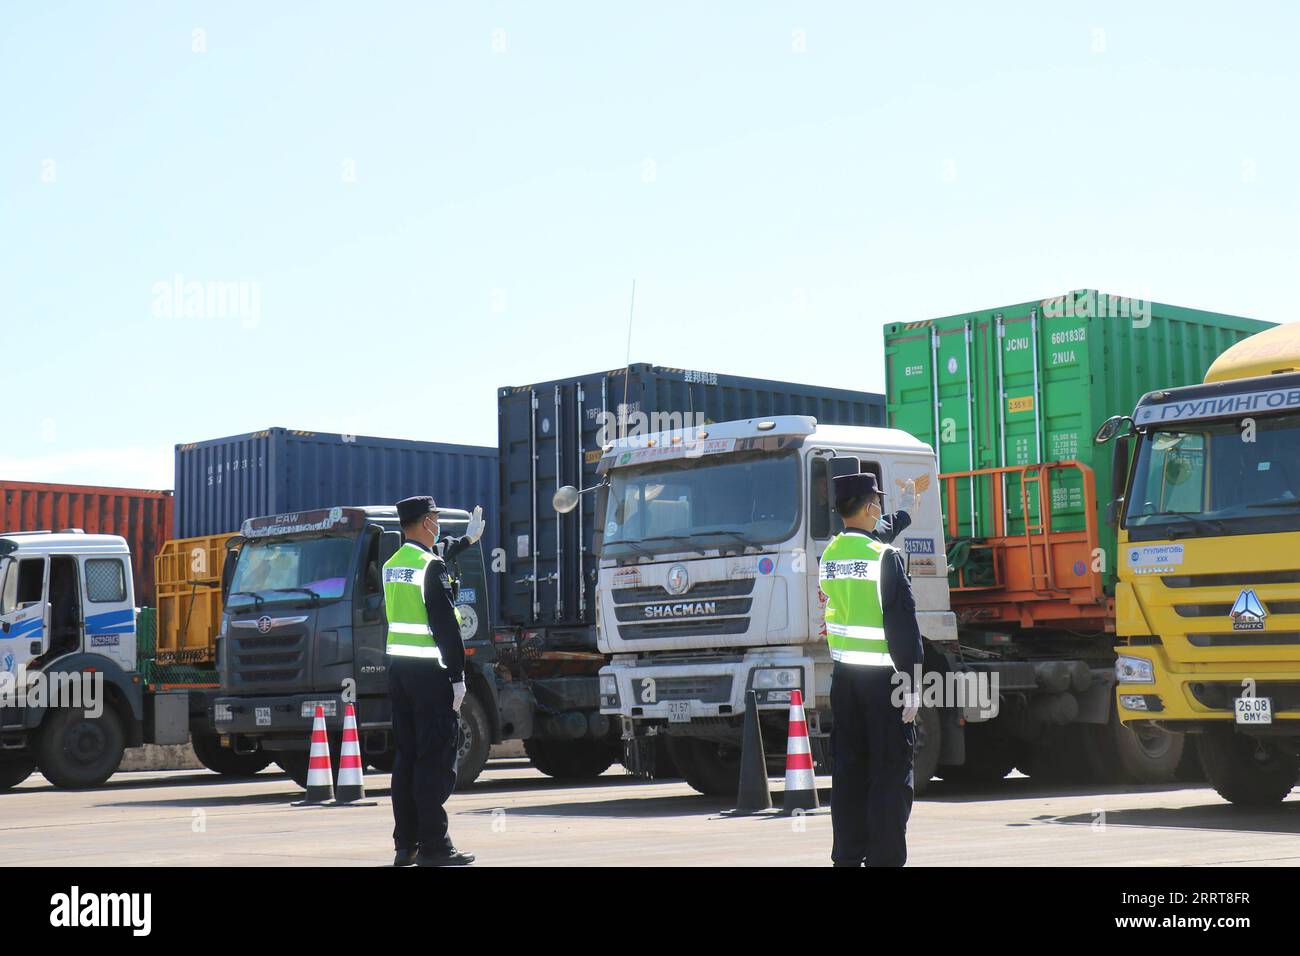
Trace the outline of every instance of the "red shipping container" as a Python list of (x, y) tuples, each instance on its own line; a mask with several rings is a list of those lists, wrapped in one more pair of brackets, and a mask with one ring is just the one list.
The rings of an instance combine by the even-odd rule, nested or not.
[(91, 533), (117, 534), (125, 538), (130, 549), (135, 583), (135, 601), (139, 606), (156, 606), (154, 559), (171, 535), (173, 513), (172, 492), (125, 488), (4, 481), (0, 479), (0, 531), (56, 531), (75, 528)]

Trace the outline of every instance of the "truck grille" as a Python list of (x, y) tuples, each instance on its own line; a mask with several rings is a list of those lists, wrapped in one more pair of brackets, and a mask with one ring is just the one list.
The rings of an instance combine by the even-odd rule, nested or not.
[[(653, 678), (655, 702), (674, 700), (696, 700), (707, 703), (724, 703), (730, 701), (732, 679), (730, 675), (714, 676), (668, 677)], [(638, 692), (637, 700), (643, 699)]]
[(1235, 572), (1189, 575), (1163, 575), (1160, 580), (1166, 587), (1173, 588), (1230, 586), (1252, 586), (1275, 583), (1300, 583), (1300, 570), (1274, 570), (1270, 571)]
[(741, 634), (748, 631), (755, 583), (754, 578), (738, 578), (729, 580), (697, 582), (682, 595), (672, 595), (662, 586), (614, 589), (612, 593), (619, 636), (628, 641), (685, 636), (708, 636)]
[(679, 596), (670, 594), (663, 586), (615, 588), (611, 593), (615, 603), (621, 605), (626, 604), (668, 601), (700, 600), (708, 598), (733, 597), (748, 595), (752, 593), (754, 586), (754, 578), (739, 578), (725, 581), (704, 581), (696, 583), (684, 594)]
[(631, 625), (620, 624), (618, 628), (619, 635), (626, 640), (633, 640), (698, 635), (702, 636), (743, 634), (748, 628), (749, 617), (737, 618), (709, 619), (701, 618)]
[(1239, 631), (1241, 632), (1202, 634), (1187, 634), (1187, 640), (1193, 647), (1231, 647), (1300, 645), (1300, 632)]
[[(1232, 608), (1232, 603), (1220, 604), (1180, 604), (1174, 605), (1174, 609), (1180, 617), (1217, 617), (1228, 618)], [(1265, 600), (1264, 604), (1271, 615), (1285, 614), (1300, 614), (1300, 601), (1290, 600)]]
[[(1240, 682), (1192, 682), (1186, 686), (1196, 700), (1204, 706), (1216, 710), (1229, 711), (1233, 710), (1233, 700), (1241, 696), (1242, 690)], [(1300, 682), (1258, 682), (1255, 689), (1255, 696), (1271, 698), (1275, 712), (1300, 710)]]
[(233, 687), (252, 686), (266, 689), (269, 685), (296, 684), (302, 681), (306, 664), (305, 641), (307, 632), (300, 626), (290, 626), (268, 635), (250, 634), (246, 636), (234, 630), (228, 639)]

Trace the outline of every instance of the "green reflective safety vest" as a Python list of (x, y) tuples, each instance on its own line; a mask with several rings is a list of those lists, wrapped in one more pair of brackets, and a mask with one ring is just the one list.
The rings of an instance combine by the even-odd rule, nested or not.
[(828, 646), (835, 661), (858, 666), (894, 667), (885, 636), (880, 584), (883, 557), (895, 549), (862, 534), (840, 533), (829, 543), (819, 562), (819, 586), (826, 597), (825, 620)]
[(389, 655), (433, 659), (443, 666), (442, 658), (430, 627), (424, 597), (424, 582), (427, 569), (435, 560), (435, 555), (407, 541), (383, 566), (383, 582), (388, 629), (386, 650)]

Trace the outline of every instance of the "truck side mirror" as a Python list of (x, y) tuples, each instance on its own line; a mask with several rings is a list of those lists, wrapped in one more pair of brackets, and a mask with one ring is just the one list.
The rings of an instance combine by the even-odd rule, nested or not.
[(580, 492), (573, 485), (565, 485), (554, 492), (552, 499), (552, 504), (555, 511), (562, 514), (566, 514), (574, 510), (580, 499)]
[(228, 549), (225, 554), (221, 576), (221, 586), (223, 603), (228, 600), (234, 569), (239, 553), (239, 549)]
[(1124, 435), (1116, 442), (1112, 452), (1110, 501), (1106, 511), (1106, 524), (1113, 528), (1118, 527), (1129, 467), (1129, 447), (1131, 435)]
[(1134, 426), (1134, 421), (1130, 416), (1122, 415), (1115, 415), (1107, 419), (1097, 430), (1093, 438), (1094, 444), (1104, 444), (1117, 436), (1125, 437), (1131, 433)]
[(1114, 498), (1108, 503), (1105, 514), (1105, 521), (1108, 526), (1112, 528), (1117, 528), (1119, 523), (1119, 516), (1123, 500), (1122, 498)]

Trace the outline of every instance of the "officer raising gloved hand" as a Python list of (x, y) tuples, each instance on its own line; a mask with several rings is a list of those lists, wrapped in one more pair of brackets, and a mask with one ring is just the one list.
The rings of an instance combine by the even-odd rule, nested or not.
[[(827, 639), (834, 666), (830, 696), (832, 713), (832, 862), (837, 866), (902, 866), (906, 860), (906, 829), (913, 798), (914, 721), (921, 701), (911, 679), (922, 662), (924, 652), (910, 586), (899, 550), (886, 543), (909, 522), (906, 510), (895, 511), (889, 532), (881, 533), (883, 495), (874, 474), (858, 473), (834, 478), (835, 503), (846, 529), (829, 543), (820, 559), (819, 584), (827, 599), (825, 615)], [(894, 698), (899, 679), (903, 679), (901, 701)]]
[[(442, 554), (434, 550), (439, 536), (438, 511), (432, 497), (422, 496), (403, 499), (396, 506), (405, 542), (383, 566), (383, 583), (388, 624), (387, 650), (395, 755), (392, 777), (395, 865), (452, 866), (471, 864), (475, 857), (457, 850), (448, 836), (448, 817), (443, 806), (455, 787), (459, 709), (465, 694), (465, 654), (454, 606), (454, 585)], [(467, 546), (464, 538), (442, 543), (448, 555)]]

